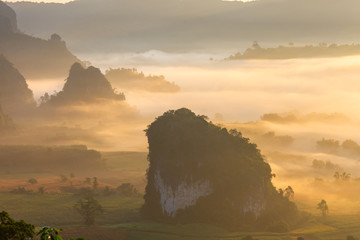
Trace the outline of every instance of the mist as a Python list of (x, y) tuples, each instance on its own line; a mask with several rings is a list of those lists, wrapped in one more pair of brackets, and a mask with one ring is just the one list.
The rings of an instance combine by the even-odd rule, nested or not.
[[(19, 2), (7, 3), (13, 10), (0, 1), (0, 40), (4, 43), (0, 49), (0, 188), (0, 206), (16, 218), (31, 222), (37, 226), (58, 226), (68, 230), (78, 230), (84, 224), (88, 230), (80, 233), (92, 233), (88, 240), (96, 239), (96, 233), (112, 228), (121, 239), (147, 239), (148, 233), (156, 239), (160, 233), (166, 239), (188, 236), (195, 239), (204, 237), (246, 239), (245, 232), (259, 239), (280, 236), (284, 238), (323, 239), (332, 234), (337, 239), (355, 240), (347, 236), (359, 234), (360, 224), (352, 220), (358, 218), (360, 179), (360, 114), (357, 108), (360, 103), (360, 58), (358, 52), (356, 25), (359, 21), (356, 1), (296, 1), (286, 0), (230, 1), (206, 0), (189, 1), (115, 1), (79, 0), (65, 3), (41, 3)], [(82, 201), (91, 198), (106, 210), (93, 218), (91, 225), (77, 209)], [(321, 209), (322, 200), (328, 205)]]

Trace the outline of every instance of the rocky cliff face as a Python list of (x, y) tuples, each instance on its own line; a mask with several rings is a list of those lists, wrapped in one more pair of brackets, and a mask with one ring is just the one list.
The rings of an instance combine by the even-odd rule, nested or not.
[[(271, 182), (271, 168), (263, 159), (255, 144), (251, 144), (248, 139), (242, 137), (240, 133), (235, 130), (229, 131), (208, 122), (204, 116), (197, 116), (188, 109), (183, 108), (175, 111), (168, 111), (154, 121), (148, 128), (146, 132), (149, 144), (149, 153), (148, 157), (150, 165), (147, 173), (148, 183), (146, 188), (145, 201), (142, 211), (145, 217), (152, 219), (171, 219), (171, 221), (194, 222), (204, 222), (215, 223), (229, 227), (240, 228), (247, 225), (257, 225), (267, 223), (295, 213), (296, 207), (275, 190)], [(273, 212), (283, 212), (283, 209), (287, 209), (282, 217)]]
[(160, 195), (160, 202), (163, 214), (168, 216), (175, 217), (178, 211), (186, 208), (191, 206), (195, 206), (198, 199), (202, 197), (210, 195), (213, 191), (210, 184), (209, 180), (190, 182), (184, 181), (179, 183), (174, 189), (170, 186), (165, 183), (165, 182), (158, 171), (154, 177), (155, 187)]
[(0, 33), (5, 34), (3, 33), (16, 32), (18, 31), (17, 24), (16, 14), (14, 10), (5, 4), (4, 2), (0, 1)]
[(31, 111), (36, 107), (36, 103), (34, 99), (32, 91), (29, 89), (25, 79), (15, 67), (2, 55), (0, 55), (0, 102), (5, 112), (11, 115), (16, 115), (24, 113)]

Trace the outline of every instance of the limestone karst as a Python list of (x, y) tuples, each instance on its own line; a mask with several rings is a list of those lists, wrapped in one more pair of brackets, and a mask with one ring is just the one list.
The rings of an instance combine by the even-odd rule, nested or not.
[(3, 55), (0, 55), (0, 103), (4, 111), (5, 112), (11, 115), (15, 114), (19, 114), (33, 110), (36, 106), (35, 99), (34, 101), (33, 92), (29, 88), (25, 79), (21, 74), (14, 66), (14, 65), (7, 60)]
[(90, 103), (100, 99), (118, 100), (120, 101), (125, 100), (124, 94), (115, 92), (110, 83), (101, 72), (98, 68), (92, 67), (85, 68), (79, 63), (74, 63), (71, 68), (67, 79), (62, 90), (56, 94), (51, 96), (47, 94), (41, 98), (42, 104), (59, 105), (78, 103)]
[(12, 9), (0, 0), (0, 54), (3, 54), (8, 60), (12, 62), (15, 66), (27, 79), (50, 78), (54, 78), (65, 77), (70, 66), (75, 62), (80, 61), (67, 48), (65, 43), (58, 34), (54, 34), (47, 40), (45, 40), (28, 35), (19, 31), (17, 27), (16, 14)]
[(217, 126), (207, 121), (205, 116), (198, 116), (187, 108), (168, 111), (151, 123), (146, 131), (149, 145), (149, 153), (148, 157), (150, 166), (147, 172), (148, 183), (146, 188), (145, 201), (142, 212), (146, 218), (161, 220), (188, 222), (206, 222), (213, 223), (236, 229), (245, 227), (247, 225), (262, 228), (269, 228), (273, 224), (286, 222), (285, 227), (296, 214), (296, 206), (277, 192), (271, 182), (272, 174), (269, 164), (265, 162), (256, 145), (251, 143), (236, 130), (229, 130)]

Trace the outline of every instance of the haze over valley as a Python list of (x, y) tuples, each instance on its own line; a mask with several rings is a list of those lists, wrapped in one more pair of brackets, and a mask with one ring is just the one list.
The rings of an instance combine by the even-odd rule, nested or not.
[[(78, 0), (65, 3), (0, 2), (0, 212), (0, 240), (14, 220), (24, 219), (29, 225), (24, 225), (30, 239), (40, 231), (49, 231), (43, 236), (61, 235), (63, 239), (84, 237), (88, 240), (125, 239), (298, 239), (342, 239), (352, 240), (360, 238), (359, 202), (360, 174), (360, 85), (359, 16), (357, 12), (358, 2), (353, 0), (339, 1), (326, 0), (305, 1), (283, 0), (231, 1), (179, 0), (119, 1)], [(65, 229), (53, 231), (40, 226), (48, 226)], [(90, 206), (95, 210), (90, 213), (85, 206)]]

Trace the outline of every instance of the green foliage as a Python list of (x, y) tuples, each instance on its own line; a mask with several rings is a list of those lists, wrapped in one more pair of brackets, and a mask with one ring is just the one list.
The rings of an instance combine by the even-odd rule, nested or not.
[(50, 227), (44, 227), (36, 234), (39, 235), (40, 235), (40, 240), (63, 240), (59, 233), (59, 231), (62, 231), (62, 229), (58, 229)]
[[(62, 240), (64, 239), (60, 236), (59, 232), (63, 230), (51, 227), (44, 227), (36, 234), (39, 235), (40, 235), (40, 240)], [(84, 238), (70, 238), (70, 240), (87, 240)]]
[[(148, 183), (146, 187), (145, 203), (142, 209), (143, 216), (153, 219), (164, 219), (168, 221), (195, 222), (209, 222), (219, 224), (234, 229), (252, 226), (264, 228), (269, 222), (284, 221), (294, 222), (297, 210), (295, 205), (285, 197), (279, 194), (271, 183), (272, 174), (269, 164), (265, 162), (255, 144), (250, 143), (249, 139), (242, 137), (241, 133), (235, 130), (228, 130), (208, 122), (205, 116), (199, 116), (188, 109), (184, 108), (176, 111), (172, 110), (165, 113), (150, 124), (146, 132), (149, 144), (149, 153), (148, 158), (150, 166), (147, 172)], [(199, 198), (195, 205), (179, 211), (175, 219), (163, 213), (160, 203), (160, 194), (155, 185), (155, 173), (160, 175), (166, 185), (176, 190), (178, 184), (184, 182), (191, 183), (197, 181), (209, 180), (213, 191), (210, 195)], [(257, 202), (256, 214), (252, 211), (242, 211), (251, 200)]]
[(20, 240), (31, 239), (34, 235), (34, 231), (35, 227), (31, 224), (26, 223), (22, 220), (18, 221), (13, 220), (9, 215), (7, 212), (3, 211), (1, 212), (0, 213), (0, 239), (3, 240)]
[(77, 202), (74, 207), (77, 212), (84, 218), (84, 222), (86, 226), (94, 225), (96, 216), (102, 213), (103, 213), (103, 211), (102, 207), (98, 201), (92, 196), (87, 196)]

